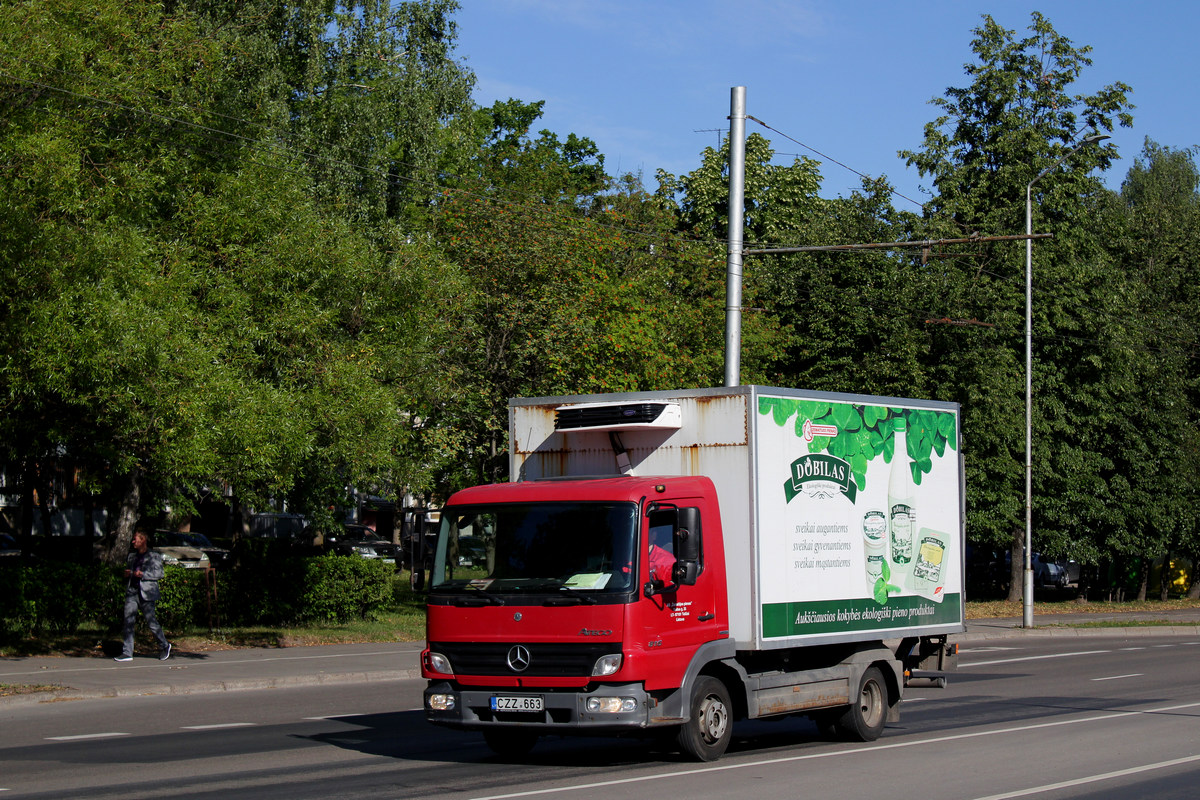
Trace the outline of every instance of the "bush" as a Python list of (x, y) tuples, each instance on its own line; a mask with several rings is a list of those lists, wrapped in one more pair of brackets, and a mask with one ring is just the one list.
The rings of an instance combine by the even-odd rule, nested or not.
[(123, 581), (118, 572), (106, 566), (40, 561), (33, 565), (6, 566), (0, 576), (0, 632), (20, 636), (36, 635), (47, 632), (68, 633), (76, 631), (84, 622), (104, 620), (111, 624), (119, 615)]
[(220, 615), (224, 624), (286, 625), (320, 621), (343, 621), (369, 618), (392, 600), (393, 566), (369, 559), (332, 555), (311, 557), (273, 553), (256, 541), (253, 545), (235, 549), (234, 568), (219, 574)]
[(299, 600), (298, 607), (303, 610), (304, 621), (344, 622), (353, 619), (369, 619), (390, 601), (392, 593), (392, 566), (375, 560), (330, 555), (308, 560), (304, 584), (305, 589)]
[(160, 598), (156, 606), (156, 615), (163, 628), (178, 629), (194, 626), (213, 626), (212, 612), (216, 610), (210, 597), (210, 573), (203, 570), (188, 569), (177, 565), (164, 566), (164, 575), (160, 582)]
[[(394, 601), (396, 580), (392, 566), (375, 560), (338, 556), (309, 557), (273, 554), (247, 547), (231, 570), (212, 573), (170, 565), (165, 567), (156, 612), (162, 627), (175, 631), (220, 625), (284, 625), (369, 619)], [(88, 621), (110, 630), (119, 629), (125, 586), (122, 570), (100, 565), (83, 565), (39, 560), (35, 565), (0, 566), (0, 635), (25, 637), (47, 633), (71, 633)]]

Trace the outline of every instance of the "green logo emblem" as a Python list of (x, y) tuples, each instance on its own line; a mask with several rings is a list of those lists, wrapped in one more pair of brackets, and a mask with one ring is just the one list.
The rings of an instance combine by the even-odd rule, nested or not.
[(841, 494), (854, 503), (858, 489), (852, 478), (852, 471), (849, 463), (843, 459), (825, 454), (808, 454), (797, 459), (791, 463), (791, 474), (784, 487), (787, 502), (791, 502), (795, 497), (802, 493), (810, 497), (821, 499), (827, 499)]

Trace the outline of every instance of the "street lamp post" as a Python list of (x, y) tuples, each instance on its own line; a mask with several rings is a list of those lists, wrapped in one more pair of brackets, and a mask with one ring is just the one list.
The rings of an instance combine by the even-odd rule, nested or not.
[(1033, 628), (1033, 575), (1031, 554), (1032, 536), (1032, 210), (1031, 191), (1034, 184), (1073, 155), (1084, 146), (1110, 138), (1110, 136), (1095, 134), (1084, 138), (1055, 162), (1041, 171), (1026, 186), (1026, 259), (1025, 369), (1025, 516), (1023, 592), (1023, 628)]

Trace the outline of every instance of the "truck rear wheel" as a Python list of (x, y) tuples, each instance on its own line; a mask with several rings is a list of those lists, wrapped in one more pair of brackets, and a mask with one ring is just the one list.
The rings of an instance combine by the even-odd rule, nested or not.
[(732, 731), (732, 706), (727, 688), (721, 681), (709, 676), (702, 676), (696, 682), (692, 691), (690, 719), (678, 731), (677, 742), (683, 753), (699, 761), (715, 761), (725, 752), (731, 739)]
[(870, 667), (864, 671), (860, 681), (858, 691), (836, 724), (837, 731), (846, 738), (865, 742), (877, 740), (882, 733), (886, 722), (888, 709), (888, 688), (878, 667)]
[(503, 729), (490, 729), (483, 732), (484, 739), (489, 748), (497, 755), (503, 758), (519, 758), (528, 754), (535, 745), (539, 737), (535, 734), (508, 728)]

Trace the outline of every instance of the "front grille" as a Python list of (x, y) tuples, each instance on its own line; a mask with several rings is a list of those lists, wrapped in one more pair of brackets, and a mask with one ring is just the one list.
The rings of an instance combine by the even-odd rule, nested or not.
[[(597, 659), (604, 655), (620, 652), (619, 645), (613, 643), (561, 644), (518, 642), (496, 643), (450, 643), (440, 642), (430, 644), (430, 649), (447, 656), (455, 673), (461, 675), (486, 676), (563, 677), (589, 677)], [(529, 667), (519, 672), (510, 668), (507, 661), (510, 650), (517, 645), (523, 646), (529, 653)]]

